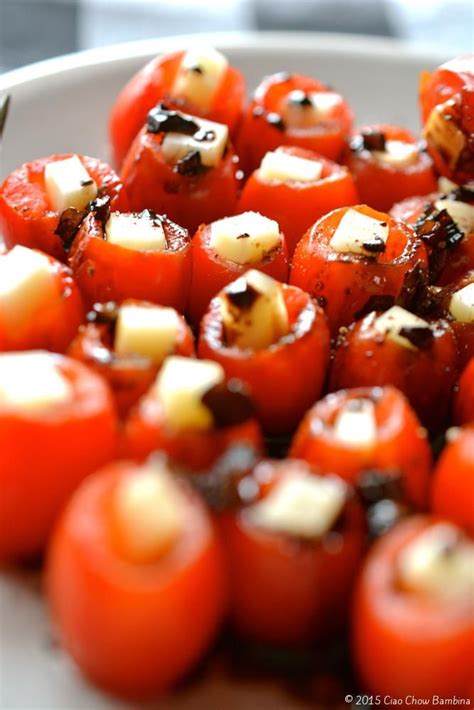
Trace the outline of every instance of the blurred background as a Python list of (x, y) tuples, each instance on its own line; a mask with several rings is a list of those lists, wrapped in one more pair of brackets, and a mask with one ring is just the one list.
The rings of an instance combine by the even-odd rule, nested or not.
[(472, 51), (474, 43), (474, 0), (0, 0), (0, 72), (56, 55), (120, 42), (175, 34), (220, 31), (271, 30), (295, 30), (352, 33), (393, 37), (408, 40), (425, 47), (433, 46), (449, 55)]

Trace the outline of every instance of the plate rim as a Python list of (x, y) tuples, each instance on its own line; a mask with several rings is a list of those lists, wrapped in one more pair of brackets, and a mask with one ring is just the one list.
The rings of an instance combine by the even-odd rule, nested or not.
[(0, 78), (0, 91), (7, 91), (21, 86), (68, 72), (80, 71), (95, 66), (126, 63), (132, 59), (147, 59), (153, 54), (157, 55), (187, 46), (205, 43), (211, 44), (224, 51), (229, 50), (250, 51), (261, 54), (266, 54), (270, 51), (287, 53), (292, 51), (298, 54), (312, 53), (316, 50), (340, 56), (357, 54), (368, 58), (373, 57), (396, 60), (401, 63), (409, 63), (415, 60), (426, 62), (427, 66), (441, 63), (447, 59), (447, 52), (425, 45), (390, 37), (339, 33), (242, 31), (244, 32), (217, 32), (173, 35), (148, 39), (123, 42), (61, 55), (5, 72)]

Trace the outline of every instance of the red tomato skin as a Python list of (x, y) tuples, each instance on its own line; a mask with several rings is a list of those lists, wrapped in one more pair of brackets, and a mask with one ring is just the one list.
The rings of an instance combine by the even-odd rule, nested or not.
[[(315, 404), (306, 414), (296, 432), (290, 451), (292, 457), (306, 460), (323, 474), (334, 473), (355, 486), (361, 474), (367, 470), (387, 471), (387, 476), (395, 470), (401, 472), (405, 499), (419, 510), (427, 507), (429, 476), (432, 461), (430, 448), (425, 432), (420, 426), (418, 419), (403, 395), (393, 387), (388, 386), (381, 388), (359, 388), (331, 393)], [(341, 407), (351, 398), (370, 397), (376, 404), (376, 419), (378, 426), (378, 439), (374, 447), (366, 449), (346, 446), (333, 435), (331, 425)]]
[(244, 113), (236, 142), (237, 152), (240, 156), (244, 172), (248, 174), (257, 168), (266, 152), (274, 150), (281, 145), (294, 146), (310, 150), (337, 162), (343, 150), (345, 139), (349, 134), (352, 126), (353, 114), (347, 102), (343, 100), (335, 110), (330, 121), (310, 129), (293, 129), (286, 127), (282, 129), (266, 121), (266, 113), (279, 115), (280, 104), (286, 95), (293, 91), (298, 90), (306, 92), (331, 91), (327, 86), (312, 78), (295, 73), (290, 75), (276, 74), (264, 78), (256, 90), (253, 98)]
[(453, 167), (450, 157), (443, 154), (428, 137), (428, 147), (438, 172), (460, 184), (468, 182), (473, 176), (474, 154), (474, 80), (473, 61), (474, 55), (468, 54), (446, 62), (431, 74), (425, 72), (421, 75), (419, 88), (422, 124), (426, 124), (432, 111), (436, 106), (450, 102), (447, 112), (452, 118), (463, 133), (466, 141), (464, 148)]
[(285, 237), (281, 233), (281, 245), (264, 259), (256, 263), (242, 265), (220, 257), (212, 248), (210, 243), (211, 231), (210, 225), (201, 225), (194, 236), (191, 243), (192, 261), (192, 274), (187, 314), (193, 324), (197, 326), (214, 296), (228, 284), (244, 274), (248, 270), (254, 268), (271, 276), (282, 283), (288, 281), (288, 257)]
[(142, 565), (129, 562), (118, 554), (110, 540), (108, 520), (114, 487), (126, 476), (133, 475), (137, 467), (125, 462), (118, 462), (107, 467), (85, 481), (70, 502), (59, 522), (49, 552), (47, 570), (47, 589), (49, 603), (60, 641), (86, 676), (103, 688), (118, 695), (136, 699), (145, 699), (168, 689), (197, 662), (213, 640), (228, 604), (227, 582), (221, 547), (212, 523), (198, 497), (188, 490), (189, 513), (182, 536), (175, 551), (163, 560)]
[(372, 312), (363, 319), (351, 325), (346, 333), (340, 337), (333, 359), (330, 380), (330, 391), (349, 388), (392, 385), (401, 391), (406, 397), (424, 425), (433, 431), (438, 431), (446, 424), (458, 371), (458, 356), (456, 340), (448, 321), (440, 320), (432, 324), (434, 337), (427, 347), (414, 350), (399, 345), (379, 333), (373, 324), (380, 313)]
[[(62, 261), (67, 260), (63, 244), (59, 236), (55, 234), (60, 214), (50, 208), (44, 184), (44, 172), (47, 164), (71, 158), (71, 154), (60, 154), (35, 160), (23, 165), (6, 177), (0, 188), (0, 231), (3, 235), (7, 247), (11, 248), (16, 244), (40, 250)], [(90, 175), (111, 199), (111, 208), (117, 210), (127, 210), (127, 201), (118, 177), (107, 164), (96, 159), (85, 156), (78, 156)]]
[[(231, 618), (236, 631), (241, 635), (258, 642), (287, 646), (302, 646), (315, 641), (321, 641), (345, 625), (352, 582), (360, 564), (365, 546), (365, 531), (362, 512), (354, 499), (346, 506), (344, 527), (332, 542), (330, 533), (323, 541), (307, 542), (258, 528), (245, 518), (245, 509), (223, 514), (220, 519), (220, 528), (228, 559), (231, 594)], [(273, 467), (272, 486), (280, 476), (299, 469), (303, 463), (297, 461), (285, 460), (276, 462), (263, 461), (260, 467)]]
[[(433, 167), (433, 162), (427, 153), (419, 151), (415, 164), (401, 168), (396, 168), (377, 161), (369, 150), (352, 150), (346, 150), (345, 163), (353, 177), (361, 202), (366, 203), (377, 210), (387, 212), (397, 202), (416, 195), (425, 195), (437, 189), (437, 182)], [(363, 131), (372, 130), (383, 133), (387, 140), (397, 140), (416, 145), (417, 139), (409, 130), (389, 124), (377, 124), (361, 128), (359, 132)]]
[(474, 355), (468, 362), (462, 373), (458, 383), (457, 391), (454, 398), (453, 411), (454, 424), (460, 425), (474, 423)]
[(433, 513), (451, 520), (464, 529), (474, 537), (474, 418), (470, 425), (463, 428), (453, 441), (448, 443), (442, 452), (434, 471), (431, 493), (432, 507)]
[(378, 212), (365, 205), (359, 205), (358, 210), (368, 216), (389, 223), (390, 234), (385, 252), (374, 258), (368, 258), (363, 255), (347, 254), (340, 254), (328, 246), (332, 236), (348, 208), (337, 209), (322, 218), (311, 227), (298, 244), (293, 257), (289, 283), (308, 292), (324, 307), (332, 334), (337, 335), (340, 326), (348, 326), (356, 319), (356, 315), (365, 305), (371, 296), (382, 295), (398, 295), (402, 287), (406, 273), (416, 265), (426, 268), (427, 264), (426, 249), (409, 226), (397, 222), (384, 213)]
[[(449, 250), (447, 259), (439, 275), (436, 280), (436, 285), (445, 286), (462, 278), (468, 272), (474, 269), (474, 236), (471, 232), (461, 240), (454, 248)], [(433, 194), (420, 197), (409, 198), (394, 205), (389, 214), (394, 218), (405, 222), (413, 226), (423, 214), (426, 207), (433, 205), (442, 194), (438, 192)], [(428, 244), (426, 248), (430, 251)]]
[(202, 431), (189, 430), (185, 431), (178, 431), (167, 426), (161, 406), (154, 393), (148, 392), (131, 412), (126, 422), (123, 434), (122, 447), (123, 456), (138, 461), (142, 461), (155, 451), (164, 451), (172, 461), (196, 473), (208, 470), (221, 455), (234, 444), (246, 444), (258, 451), (264, 451), (263, 440), (259, 425), (254, 418), (237, 425)]
[(239, 186), (238, 159), (230, 145), (219, 163), (204, 173), (193, 176), (179, 175), (162, 157), (161, 144), (164, 134), (151, 134), (144, 128), (137, 136), (128, 153), (122, 167), (121, 176), (132, 211), (151, 209), (160, 214), (164, 214), (193, 233), (200, 225), (235, 213)]
[[(87, 323), (81, 327), (76, 337), (71, 344), (68, 351), (69, 356), (82, 362), (100, 375), (108, 382), (114, 397), (118, 412), (122, 418), (126, 417), (132, 406), (146, 393), (153, 383), (161, 366), (145, 358), (119, 355), (114, 351), (112, 328), (105, 324)], [(179, 320), (178, 338), (174, 354), (187, 357), (194, 357), (194, 340), (191, 330), (182, 317)], [(126, 304), (137, 305), (147, 305), (143, 302), (130, 300)]]
[(222, 365), (228, 378), (238, 378), (249, 386), (256, 408), (258, 418), (264, 430), (273, 433), (283, 433), (294, 429), (302, 415), (321, 393), (324, 384), (330, 349), (330, 337), (323, 310), (306, 293), (294, 287), (283, 285), (283, 294), (289, 317), (291, 335), (264, 350), (254, 351), (225, 346), (223, 338), (223, 328), (218, 299), (212, 301), (202, 321), (198, 351), (200, 357), (214, 360)]
[(358, 204), (360, 200), (351, 175), (345, 168), (309, 150), (290, 146), (278, 147), (277, 152), (320, 162), (324, 165), (321, 179), (311, 182), (265, 180), (259, 174), (258, 169), (251, 174), (245, 184), (238, 205), (238, 212), (257, 211), (277, 221), (286, 238), (289, 256), (291, 257), (299, 240), (312, 225), (317, 220), (328, 212), (339, 207)]
[(103, 227), (94, 214), (89, 214), (83, 222), (70, 252), (69, 259), (75, 280), (88, 307), (92, 307), (96, 303), (114, 301), (119, 304), (128, 299), (146, 300), (160, 305), (173, 307), (183, 314), (187, 302), (191, 265), (190, 243), (187, 231), (169, 221), (163, 223), (169, 247), (163, 252), (152, 251), (142, 252), (124, 248), (105, 241)]
[(357, 583), (352, 614), (353, 625), (352, 640), (353, 656), (362, 686), (369, 692), (403, 700), (408, 696), (429, 699), (429, 708), (434, 695), (444, 698), (467, 697), (472, 675), (470, 660), (474, 649), (474, 625), (469, 610), (458, 605), (432, 602), (416, 595), (401, 592), (395, 585), (396, 563), (398, 556), (406, 545), (436, 520), (426, 516), (414, 516), (400, 523), (377, 542), (369, 554)]
[[(36, 312), (22, 322), (16, 320), (13, 329), (6, 315), (8, 315), (8, 302), (0, 303), (0, 351), (10, 351), (44, 349), (60, 353), (64, 353), (77, 331), (84, 317), (84, 309), (81, 296), (72, 276), (72, 272), (68, 267), (51, 257), (48, 257), (54, 275), (56, 294)], [(6, 257), (0, 254), (0, 260)]]
[(104, 381), (80, 363), (61, 356), (54, 356), (59, 358), (60, 368), (72, 385), (74, 394), (74, 402), (64, 404), (60, 410), (34, 418), (1, 411), (0, 416), (0, 484), (2, 491), (0, 498), (0, 559), (2, 563), (30, 558), (42, 552), (61, 509), (80, 482), (97, 468), (113, 459), (117, 452), (117, 420), (111, 395)]
[(109, 134), (115, 165), (121, 165), (133, 140), (146, 121), (148, 112), (162, 100), (170, 109), (176, 109), (211, 120), (227, 124), (232, 135), (235, 131), (244, 107), (246, 88), (245, 81), (242, 74), (234, 68), (229, 66), (217, 90), (210, 110), (205, 112), (181, 99), (174, 100), (170, 92), (185, 51), (178, 51), (152, 60), (133, 76), (119, 94), (112, 108), (109, 119)]

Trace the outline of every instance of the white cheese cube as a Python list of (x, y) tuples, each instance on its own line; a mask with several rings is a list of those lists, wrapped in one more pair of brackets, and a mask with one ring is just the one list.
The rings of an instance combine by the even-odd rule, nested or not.
[(375, 414), (375, 405), (371, 400), (361, 398), (349, 400), (339, 412), (335, 420), (333, 432), (335, 437), (344, 444), (350, 447), (362, 448), (372, 446), (376, 443), (377, 437), (377, 426)]
[(421, 318), (398, 306), (394, 306), (374, 320), (374, 326), (376, 330), (400, 346), (414, 350), (418, 349), (411, 342), (399, 333), (405, 328), (424, 328), (428, 329), (430, 327), (428, 322)]
[(44, 175), (46, 192), (52, 209), (61, 212), (70, 207), (80, 210), (84, 209), (89, 202), (97, 197), (97, 184), (91, 177), (76, 154), (70, 158), (61, 161), (51, 162), (46, 165)]
[(119, 310), (116, 326), (114, 347), (117, 354), (122, 356), (137, 355), (151, 359), (154, 363), (160, 363), (175, 349), (179, 331), (179, 317), (174, 309), (156, 306), (123, 305)]
[[(332, 249), (340, 253), (345, 253), (360, 254), (364, 255), (371, 254), (376, 250), (370, 249), (371, 244), (380, 245), (382, 250), (386, 244), (389, 236), (389, 227), (387, 223), (378, 220), (364, 214), (354, 209), (349, 209), (345, 213), (334, 232), (332, 237), (329, 243)], [(367, 249), (364, 245), (369, 245)]]
[(256, 212), (249, 211), (238, 215), (219, 220), (211, 224), (210, 247), (215, 250), (220, 258), (235, 262), (241, 265), (258, 263), (272, 251), (281, 245), (281, 236), (278, 223)]
[(342, 99), (340, 95), (334, 92), (325, 92), (321, 91), (305, 93), (295, 89), (286, 96), (280, 108), (280, 113), (285, 124), (289, 127), (295, 129), (307, 129), (329, 120), (332, 116), (334, 109), (341, 105)]
[(185, 114), (181, 114), (199, 125), (199, 131), (193, 135), (189, 135), (172, 132), (165, 133), (161, 147), (164, 160), (170, 164), (174, 164), (193, 153), (199, 153), (202, 166), (213, 167), (219, 163), (225, 151), (228, 140), (228, 129), (227, 125), (206, 120)]
[(39, 311), (49, 300), (59, 294), (55, 278), (55, 271), (47, 256), (22, 246), (18, 245), (0, 259), (0, 309), (3, 319), (17, 327), (28, 318)]
[(318, 181), (321, 177), (323, 169), (322, 161), (310, 160), (291, 155), (281, 151), (275, 151), (273, 152), (267, 152), (262, 160), (258, 173), (259, 177), (264, 180), (308, 182)]
[(443, 176), (438, 178), (438, 188), (439, 192), (447, 194), (457, 189), (459, 185), (451, 180)]
[(371, 151), (374, 158), (380, 162), (390, 166), (396, 169), (400, 169), (414, 164), (418, 157), (418, 147), (414, 144), (396, 140), (388, 140), (385, 144), (385, 150), (381, 151)]
[(451, 120), (450, 101), (438, 105), (433, 108), (423, 129), (423, 136), (429, 144), (435, 147), (440, 153), (451, 169), (455, 169), (459, 157), (466, 144), (466, 139), (463, 132), (459, 127), (455, 121)]
[(123, 213), (115, 212), (110, 215), (105, 226), (105, 234), (107, 241), (120, 247), (137, 251), (164, 251), (167, 247), (166, 236), (160, 220), (150, 218), (147, 213)]
[(228, 61), (223, 54), (211, 47), (197, 47), (191, 49), (184, 55), (171, 92), (174, 97), (180, 97), (200, 108), (201, 110), (206, 111), (210, 108), (217, 89), (223, 78), (228, 66)]
[(407, 589), (436, 598), (443, 598), (447, 600), (472, 600), (474, 593), (474, 544), (466, 538), (462, 540), (460, 530), (450, 523), (441, 522), (429, 527), (412, 541), (401, 553), (398, 560), (398, 571), (400, 580)]
[(202, 401), (203, 395), (216, 385), (224, 382), (225, 377), (223, 368), (217, 363), (207, 360), (200, 360), (175, 356), (170, 356), (165, 361), (156, 381), (155, 392), (162, 406), (166, 422), (170, 427), (180, 430), (186, 429), (205, 430), (211, 428), (214, 422), (213, 414)]
[(302, 473), (297, 475), (286, 476), (272, 488), (266, 497), (248, 508), (246, 514), (250, 522), (259, 527), (274, 532), (301, 538), (316, 539), (323, 537), (332, 527), (343, 509), (347, 495), (347, 485), (341, 480), (332, 476), (323, 477)]
[(151, 562), (165, 554), (178, 539), (183, 526), (184, 504), (179, 491), (169, 472), (162, 465), (147, 466), (138, 472), (125, 477), (120, 482), (115, 493), (115, 514), (122, 540), (122, 547), (129, 560), (136, 562)]
[(450, 216), (464, 234), (466, 236), (474, 232), (474, 205), (455, 200), (445, 199), (440, 199), (435, 202), (435, 208), (439, 211), (446, 210)]
[(58, 366), (59, 358), (49, 353), (41, 351), (32, 351), (28, 352), (0, 354), (0, 407), (10, 409), (19, 414), (29, 416), (40, 416), (55, 408), (69, 402), (73, 395), (72, 386), (61, 372)]
[(288, 315), (280, 283), (266, 274), (255, 270), (250, 270), (246, 274), (227, 286), (219, 297), (222, 320), (225, 332), (225, 342), (232, 347), (256, 350), (264, 349), (277, 342), (284, 336), (288, 334), (290, 329)]
[(472, 323), (474, 322), (474, 281), (453, 294), (450, 300), (449, 310), (454, 319), (459, 322)]

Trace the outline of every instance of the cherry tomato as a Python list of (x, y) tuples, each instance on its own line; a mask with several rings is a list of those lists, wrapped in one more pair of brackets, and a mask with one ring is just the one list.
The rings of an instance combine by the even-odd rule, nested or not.
[(474, 520), (473, 516), (474, 502), (474, 426), (470, 425), (458, 431), (453, 430), (453, 437), (446, 445), (435, 468), (432, 486), (432, 506), (433, 512), (454, 521), (458, 525), (474, 536)]
[[(344, 147), (344, 142), (351, 130), (353, 114), (347, 102), (324, 84), (312, 78), (298, 74), (277, 73), (266, 77), (257, 88), (253, 98), (244, 114), (237, 141), (237, 151), (242, 161), (243, 169), (247, 174), (256, 169), (266, 152), (274, 150), (280, 145), (295, 146), (311, 150), (332, 160), (337, 160)], [(313, 106), (312, 96), (318, 98)]]
[(116, 165), (121, 165), (133, 140), (145, 122), (148, 111), (162, 100), (171, 108), (180, 109), (197, 116), (227, 124), (231, 132), (234, 133), (242, 112), (245, 99), (245, 81), (241, 73), (233, 67), (228, 66), (212, 100), (209, 110), (205, 111), (179, 97), (174, 97), (172, 88), (185, 52), (179, 51), (156, 57), (135, 74), (120, 92), (112, 108), (109, 120), (109, 134)]
[[(72, 158), (72, 154), (61, 154), (35, 160), (23, 165), (6, 177), (0, 188), (0, 228), (6, 244), (10, 248), (17, 244), (41, 250), (50, 255), (64, 261), (66, 257), (63, 241), (56, 232), (61, 214), (52, 209), (46, 192), (44, 175), (46, 164)], [(118, 210), (127, 209), (127, 201), (118, 177), (108, 165), (96, 159), (85, 156), (78, 156), (88, 173), (95, 181), (100, 192), (110, 197), (112, 208)]]
[[(120, 462), (111, 465), (87, 479), (70, 501), (57, 527), (49, 553), (47, 572), (47, 591), (52, 614), (61, 642), (85, 675), (108, 691), (133, 698), (145, 698), (168, 689), (196, 663), (211, 643), (227, 607), (227, 591), (222, 552), (211, 520), (198, 496), (180, 481), (171, 478), (167, 486), (181, 509), (179, 527), (164, 548), (144, 559), (129, 555), (131, 542), (145, 528), (133, 518), (120, 528), (119, 494), (128, 488), (133, 492), (136, 480), (153, 481), (153, 465), (137, 466), (131, 463)], [(151, 519), (152, 531), (160, 530), (160, 523)]]
[(264, 429), (273, 433), (290, 431), (295, 427), (303, 413), (319, 397), (324, 383), (329, 356), (329, 333), (323, 311), (306, 293), (297, 288), (283, 285), (283, 295), (289, 319), (290, 333), (265, 349), (253, 351), (226, 345), (219, 300), (212, 301), (202, 321), (198, 350), (200, 357), (216, 360), (224, 367), (227, 377), (236, 377), (247, 383), (256, 406), (258, 417)]
[[(30, 557), (42, 551), (61, 508), (82, 479), (99, 467), (112, 459), (116, 453), (117, 423), (112, 397), (103, 380), (80, 363), (65, 357), (44, 352), (34, 354), (34, 360), (24, 359), (29, 353), (0, 355), (0, 379), (6, 377), (5, 358), (9, 359), (9, 378), (14, 369), (20, 381), (17, 386), (20, 397), (25, 398), (25, 383), (29, 383), (26, 399), (34, 398), (33, 406), (2, 399), (0, 411), (0, 484), (3, 492), (0, 498), (0, 560), (7, 561)], [(68, 391), (64, 400), (43, 404), (44, 388), (40, 379), (48, 368), (54, 368), (64, 379)], [(10, 358), (14, 358), (17, 364), (14, 368)]]
[(474, 422), (474, 355), (468, 362), (462, 373), (458, 383), (457, 391), (455, 395), (454, 401), (453, 412), (454, 422), (459, 425)]
[[(376, 471), (383, 475), (401, 477), (404, 499), (419, 509), (426, 507), (428, 491), (429, 473), (431, 465), (431, 453), (426, 433), (420, 426), (418, 419), (403, 395), (391, 386), (344, 390), (328, 395), (313, 406), (304, 417), (296, 433), (290, 450), (293, 457), (305, 459), (323, 473), (335, 473), (354, 485), (361, 481), (367, 471)], [(360, 441), (353, 435), (349, 440), (339, 432), (337, 423), (342, 411), (360, 408), (361, 403), (373, 403), (376, 429), (373, 438), (364, 440), (362, 431)]]

